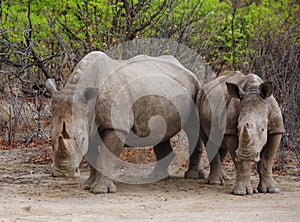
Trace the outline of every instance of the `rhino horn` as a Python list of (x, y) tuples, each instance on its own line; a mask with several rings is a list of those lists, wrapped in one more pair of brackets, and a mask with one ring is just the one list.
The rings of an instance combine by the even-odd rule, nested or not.
[(57, 88), (55, 81), (53, 78), (50, 78), (46, 80), (46, 87), (49, 92), (50, 92), (50, 93), (52, 97), (54, 93), (58, 91)]
[(250, 140), (250, 134), (248, 129), (246, 125), (245, 124), (242, 135), (242, 140), (247, 142), (248, 141)]
[(62, 134), (63, 138), (68, 139), (70, 139), (70, 137), (67, 131), (66, 127), (66, 123), (64, 122), (63, 121), (63, 126), (61, 134)]
[(61, 158), (64, 157), (68, 157), (69, 153), (68, 146), (66, 144), (64, 139), (62, 135), (59, 135), (58, 140), (58, 144), (59, 150), (58, 148), (59, 152), (58, 154)]

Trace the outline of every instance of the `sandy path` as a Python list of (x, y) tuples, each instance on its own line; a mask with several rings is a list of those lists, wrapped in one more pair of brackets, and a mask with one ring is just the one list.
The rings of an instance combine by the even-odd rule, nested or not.
[[(184, 169), (180, 170), (175, 176), (155, 183), (140, 185), (135, 185), (116, 183), (118, 187), (118, 192), (114, 194), (96, 195), (82, 189), (82, 185), (88, 174), (85, 168), (80, 179), (55, 179), (49, 176), (49, 166), (44, 164), (34, 164), (28, 163), (28, 158), (39, 153), (42, 149), (16, 149), (11, 151), (5, 150), (0, 150), (0, 221), (122, 221), (232, 221), (294, 221), (300, 221), (300, 177), (295, 175), (278, 176), (274, 177), (283, 191), (279, 194), (256, 194), (248, 196), (237, 196), (230, 194), (234, 180), (227, 181), (226, 186), (209, 186), (202, 181), (186, 180), (182, 178)], [(252, 175), (253, 186), (257, 185), (258, 176)]]

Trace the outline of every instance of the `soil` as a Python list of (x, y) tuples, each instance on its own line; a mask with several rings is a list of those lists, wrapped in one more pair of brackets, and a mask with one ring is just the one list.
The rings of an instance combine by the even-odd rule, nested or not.
[[(299, 169), (295, 167), (288, 169), (286, 175), (274, 175), (275, 179), (281, 189), (281, 194), (256, 194), (244, 196), (236, 196), (230, 193), (234, 182), (234, 170), (232, 164), (225, 165), (225, 172), (232, 178), (224, 186), (212, 185), (207, 185), (204, 180), (187, 180), (183, 178), (184, 167), (169, 178), (154, 183), (138, 185), (116, 183), (118, 191), (114, 194), (95, 195), (88, 191), (83, 190), (83, 184), (88, 175), (88, 170), (85, 168), (81, 169), (81, 177), (76, 179), (54, 178), (50, 176), (50, 165), (37, 161), (39, 156), (49, 151), (51, 147), (34, 147), (32, 148), (18, 148), (10, 150), (0, 150), (0, 221), (173, 221), (278, 221), (300, 221), (300, 182)], [(257, 187), (258, 175), (254, 172), (252, 178), (253, 187)], [(207, 174), (208, 167), (207, 162), (205, 168)]]

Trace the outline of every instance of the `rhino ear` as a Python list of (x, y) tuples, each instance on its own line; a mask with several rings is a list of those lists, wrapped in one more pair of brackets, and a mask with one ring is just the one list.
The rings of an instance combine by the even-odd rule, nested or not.
[(240, 87), (233, 83), (226, 82), (227, 89), (230, 96), (234, 98), (238, 98), (238, 99), (242, 100), (246, 94), (247, 93), (240, 88)]
[(265, 99), (271, 96), (272, 94), (272, 83), (270, 82), (266, 82), (261, 84), (260, 84), (259, 88), (260, 92), (260, 96), (264, 99)]
[(96, 98), (98, 94), (99, 89), (95, 88), (85, 88), (82, 94), (83, 97), (85, 101), (88, 101)]
[(55, 81), (56, 80), (52, 78), (48, 78), (50, 79), (47, 79), (45, 85), (46, 83), (46, 87), (49, 92), (50, 92), (51, 96), (52, 97), (54, 93), (58, 91), (57, 88)]

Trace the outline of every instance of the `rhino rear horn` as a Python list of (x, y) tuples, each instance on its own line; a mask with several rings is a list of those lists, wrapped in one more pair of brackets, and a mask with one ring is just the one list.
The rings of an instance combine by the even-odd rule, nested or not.
[(240, 88), (240, 87), (233, 83), (226, 82), (227, 90), (229, 94), (231, 97), (241, 99), (239, 100), (243, 99), (246, 94), (246, 92)]
[(46, 87), (49, 92), (50, 92), (50, 93), (52, 97), (54, 93), (57, 92), (57, 87), (54, 79), (52, 78), (50, 78), (46, 80)]
[(261, 84), (260, 84), (259, 88), (260, 92), (260, 96), (264, 99), (265, 99), (271, 96), (272, 94), (272, 83), (270, 82), (266, 82)]

